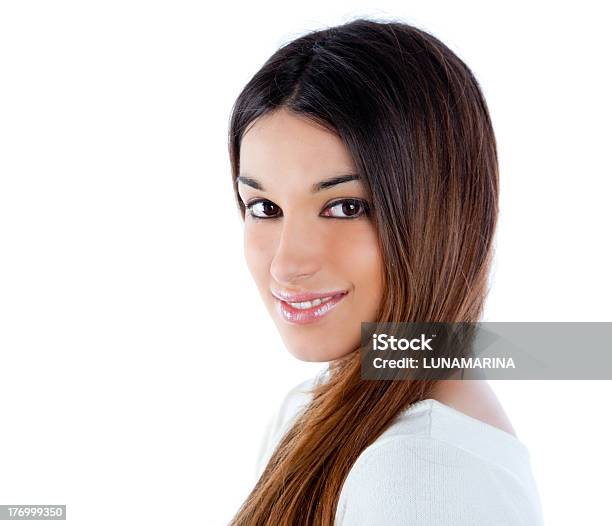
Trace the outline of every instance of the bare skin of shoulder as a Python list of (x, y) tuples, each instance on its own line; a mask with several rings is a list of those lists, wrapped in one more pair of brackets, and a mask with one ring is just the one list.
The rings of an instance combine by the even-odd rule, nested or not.
[(440, 380), (436, 385), (430, 397), (465, 414), (502, 430), (516, 437), (516, 433), (498, 398), (486, 380)]

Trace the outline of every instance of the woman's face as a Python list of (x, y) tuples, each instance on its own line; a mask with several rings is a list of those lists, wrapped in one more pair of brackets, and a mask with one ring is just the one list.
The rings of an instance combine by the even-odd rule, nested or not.
[[(370, 202), (364, 184), (357, 178), (334, 184), (329, 179), (356, 174), (355, 167), (347, 149), (336, 135), (283, 108), (258, 118), (241, 140), (239, 194), (246, 207), (244, 230), (244, 247), (246, 262), (267, 308), (279, 330), (284, 343), (292, 354), (299, 359), (311, 362), (332, 361), (353, 351), (360, 346), (361, 322), (374, 322), (382, 298), (383, 280), (382, 259), (373, 220), (365, 213)], [(299, 295), (311, 295), (325, 300), (321, 303), (305, 304)]]

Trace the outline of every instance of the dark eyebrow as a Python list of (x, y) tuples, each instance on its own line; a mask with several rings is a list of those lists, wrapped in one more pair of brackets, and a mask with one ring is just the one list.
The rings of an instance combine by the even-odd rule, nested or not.
[(239, 175), (236, 180), (236, 184), (241, 183), (243, 184), (259, 190), (266, 191), (263, 187), (257, 180), (247, 176), (241, 175)]
[[(356, 174), (347, 174), (326, 179), (312, 185), (311, 189), (311, 193), (315, 193), (328, 188), (347, 182), (354, 180), (361, 180), (360, 176)], [(241, 183), (251, 187), (262, 191), (266, 191), (261, 183), (260, 183), (254, 178), (244, 175), (239, 175), (236, 180), (237, 183)]]

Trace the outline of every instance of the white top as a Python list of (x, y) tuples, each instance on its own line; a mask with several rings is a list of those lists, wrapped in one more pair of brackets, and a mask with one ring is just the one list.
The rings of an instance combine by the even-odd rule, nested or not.
[[(493, 524), (497, 526), (540, 526), (544, 524), (538, 490), (532, 474), (528, 450), (524, 444), (511, 434), (432, 399), (426, 399), (413, 404), (399, 414), (395, 422), (376, 440), (361, 453), (352, 467), (342, 487), (336, 511), (334, 526), (412, 526), (446, 525), (477, 526)], [(318, 375), (301, 383), (289, 391), (276, 414), (269, 423), (261, 444), (256, 473), (258, 479), (281, 437), (311, 398), (309, 390), (318, 379)]]

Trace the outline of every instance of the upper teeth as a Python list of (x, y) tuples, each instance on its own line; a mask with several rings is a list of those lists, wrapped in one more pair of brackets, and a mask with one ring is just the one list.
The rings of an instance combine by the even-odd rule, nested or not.
[(287, 302), (293, 307), (299, 309), (306, 309), (314, 307), (319, 305), (331, 299), (334, 296), (328, 296), (330, 297), (319, 298), (309, 301), (295, 303)]

